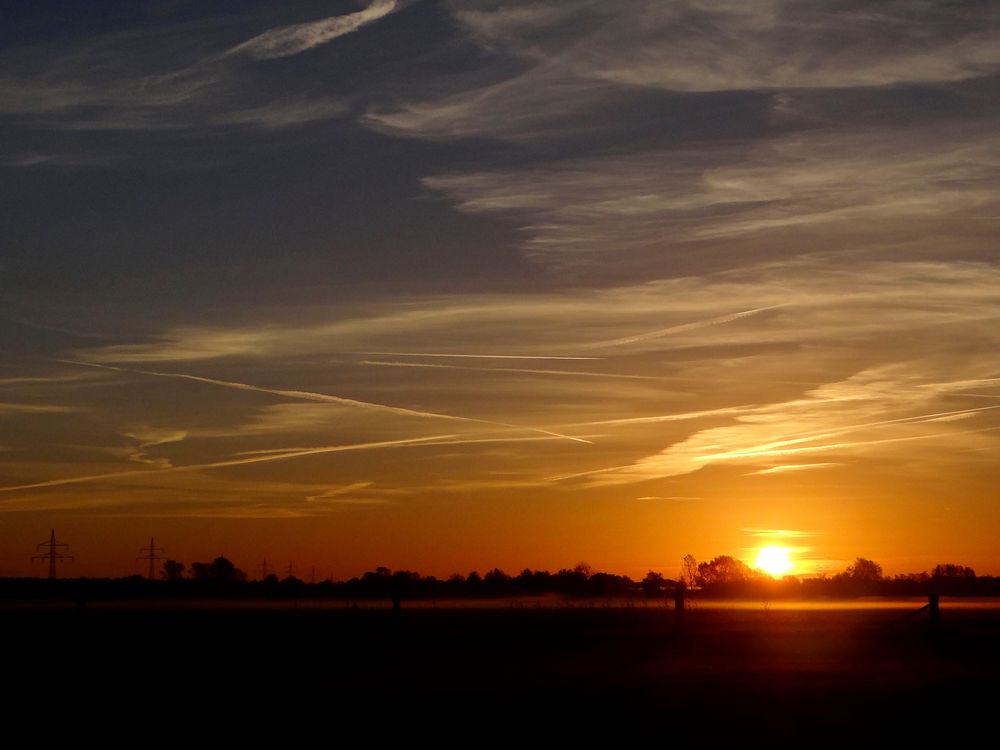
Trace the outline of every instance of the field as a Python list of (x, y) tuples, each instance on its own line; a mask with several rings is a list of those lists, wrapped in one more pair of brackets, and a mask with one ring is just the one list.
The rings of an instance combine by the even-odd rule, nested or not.
[[(6, 676), (21, 686), (25, 705), (43, 699), (54, 678), (67, 690), (55, 697), (65, 707), (168, 705), (175, 699), (180, 713), (209, 707), (306, 722), (350, 722), (373, 711), (393, 720), (378, 729), (390, 731), (395, 722), (487, 722), (491, 732), (516, 733), (541, 726), (565, 736), (608, 730), (669, 745), (672, 738), (815, 737), (816, 743), (871, 733), (919, 737), (930, 731), (962, 732), (982, 717), (980, 706), (995, 704), (1000, 683), (1000, 605), (942, 606), (942, 621), (936, 626), (905, 608), (871, 605), (814, 609), (763, 607), (708, 607), (696, 602), (680, 622), (668, 606), (613, 607), (596, 603), (571, 606), (405, 607), (397, 615), (390, 608), (238, 604), (185, 606), (180, 604), (0, 606), (10, 648)], [(97, 679), (107, 687), (95, 694), (81, 688)]]

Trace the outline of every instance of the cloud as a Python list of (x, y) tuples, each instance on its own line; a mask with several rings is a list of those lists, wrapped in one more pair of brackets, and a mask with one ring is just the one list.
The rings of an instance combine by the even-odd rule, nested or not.
[(521, 230), (523, 252), (538, 262), (583, 273), (591, 270), (605, 274), (609, 257), (626, 271), (661, 273), (677, 263), (677, 254), (733, 247), (733, 253), (745, 252), (746, 242), (774, 242), (774, 248), (762, 250), (773, 258), (801, 252), (781, 238), (794, 230), (800, 246), (805, 237), (823, 247), (839, 247), (846, 242), (915, 241), (953, 227), (957, 243), (985, 248), (999, 195), (1000, 163), (993, 145), (993, 125), (975, 124), (947, 131), (931, 125), (891, 131), (846, 129), (781, 136), (755, 142), (586, 157), (518, 169), (444, 174), (422, 180), (429, 189), (446, 194), (463, 213), (502, 215)]
[(380, 489), (375, 489), (373, 481), (359, 481), (344, 485), (330, 488), (318, 494), (306, 496), (305, 502), (330, 508), (344, 508), (387, 505), (390, 501)]
[[(972, 446), (995, 444), (996, 439), (987, 435), (1000, 429), (989, 420), (980, 428), (940, 431), (941, 417), (956, 415), (992, 417), (995, 407), (984, 407), (953, 412), (912, 413), (933, 403), (911, 380), (923, 363), (914, 361), (905, 365), (869, 369), (843, 381), (815, 389), (796, 401), (767, 405), (735, 418), (735, 424), (701, 430), (655, 454), (647, 456), (626, 467), (614, 467), (595, 473), (592, 485), (611, 485), (688, 474), (714, 464), (750, 463), (771, 465), (757, 474), (828, 467), (845, 461), (790, 465), (784, 462), (789, 456), (818, 454), (846, 458), (877, 454), (890, 461), (897, 447), (916, 441), (937, 441), (939, 451), (967, 452)], [(902, 413), (902, 416), (878, 419), (872, 417)], [(915, 449), (906, 446), (904, 456), (912, 456)]]
[(742, 531), (751, 536), (767, 538), (806, 538), (819, 535), (819, 532), (784, 529), (743, 528)]
[[(185, 439), (188, 435), (187, 431), (167, 429), (144, 426), (140, 426), (124, 434), (128, 437), (138, 442), (140, 448), (144, 449), (160, 445), (179, 442)], [(144, 450), (138, 450), (126, 449), (125, 453), (128, 460), (163, 469), (174, 466), (167, 457), (152, 457)]]
[(43, 375), (21, 376), (8, 377), (0, 378), (0, 387), (32, 385), (42, 385), (71, 383), (83, 381), (88, 381), (94, 379), (98, 375), (85, 373), (72, 373), (74, 374), (54, 375)]
[(666, 501), (679, 502), (699, 500), (704, 499), (696, 496), (643, 496), (635, 499), (642, 501)]
[(47, 143), (67, 145), (61, 149), (13, 148), (0, 156), (0, 167), (105, 167), (132, 160), (138, 154), (135, 140), (112, 145), (98, 134), (105, 132), (136, 132), (158, 137), (161, 146), (177, 142), (178, 133), (211, 135), (221, 129), (249, 126), (268, 132), (346, 116), (351, 110), (343, 98), (317, 91), (310, 81), (284, 82), (277, 93), (270, 78), (252, 61), (278, 58), (306, 51), (387, 15), (397, 6), (393, 0), (377, 0), (358, 13), (272, 29), (227, 50), (216, 46), (240, 27), (240, 15), (218, 15), (178, 24), (141, 25), (80, 40), (70, 39), (56, 48), (30, 42), (6, 51), (4, 58), (8, 74), (0, 79), (0, 117), (22, 127), (23, 142), (35, 144), (38, 132), (48, 133)]
[(227, 54), (232, 55), (247, 55), (259, 60), (267, 60), (299, 54), (344, 35), (356, 31), (362, 27), (384, 17), (396, 9), (397, 4), (396, 0), (373, 0), (369, 6), (361, 11), (341, 16), (333, 16), (321, 20), (275, 28), (254, 37), (230, 49)]
[(125, 434), (139, 443), (140, 447), (148, 447), (181, 441), (188, 435), (187, 431), (165, 428), (160, 428), (144, 426), (133, 428), (133, 429)]
[(331, 98), (300, 98), (273, 101), (264, 104), (225, 112), (214, 117), (214, 122), (220, 125), (247, 125), (254, 126), (267, 130), (275, 130), (343, 117), (349, 113), (350, 109), (349, 105), (343, 101)]
[(16, 414), (39, 414), (70, 413), (83, 411), (84, 409), (80, 407), (52, 404), (5, 403), (0, 402), (0, 416)]
[(843, 465), (836, 462), (826, 462), (822, 463), (783, 464), (747, 473), (748, 476), (759, 475), (781, 474), (791, 472), (808, 471), (817, 469), (828, 468)]
[(969, 3), (960, 7), (928, 2), (843, 3), (834, 8), (822, 0), (761, 0), (755, 3), (643, 0), (614, 3), (560, 0), (452, 4), (454, 16), (472, 38), (491, 54), (486, 69), (495, 71), (489, 83), (372, 109), (365, 120), (374, 127), (434, 139), (489, 137), (518, 141), (578, 132), (587, 115), (637, 87), (671, 92), (812, 91), (953, 82), (992, 75), (1000, 69), (1000, 39), (987, 4)]

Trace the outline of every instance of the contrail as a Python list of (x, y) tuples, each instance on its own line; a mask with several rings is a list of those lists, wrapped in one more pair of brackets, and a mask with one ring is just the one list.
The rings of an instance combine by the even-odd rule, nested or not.
[(605, 473), (631, 468), (634, 465), (631, 464), (627, 465), (617, 466), (566, 474), (549, 477), (545, 481), (555, 482), (562, 481), (569, 479), (582, 477)]
[(446, 358), (500, 359), (529, 360), (568, 360), (572, 361), (591, 360), (603, 360), (605, 357), (575, 356), (556, 356), (522, 355), (444, 353), (391, 352), (376, 352), (358, 352), (365, 356), (386, 356), (409, 357)]
[(955, 390), (961, 390), (966, 388), (983, 386), (1000, 385), (1000, 378), (981, 378), (977, 379), (970, 379), (927, 384), (921, 385), (916, 387), (928, 389)]
[(754, 458), (765, 456), (793, 455), (797, 454), (883, 444), (948, 437), (958, 435), (983, 433), (1000, 430), (1000, 426), (977, 429), (890, 438), (885, 438), (866, 441), (856, 441), (790, 448), (783, 448), (772, 450), (764, 448), (741, 451), (732, 451), (720, 454), (711, 454), (695, 457), (695, 459), (711, 462), (728, 459)]
[[(471, 445), (485, 443), (504, 443), (550, 441), (562, 439), (558, 435), (548, 436), (543, 435), (527, 437), (464, 438), (460, 436), (447, 435), (436, 438), (422, 438), (418, 440), (434, 441), (427, 444), (434, 445)], [(243, 456), (293, 456), (304, 451), (319, 450), (323, 449), (296, 447), (288, 448), (261, 449), (248, 451), (242, 451), (232, 455)]]
[(615, 379), (629, 379), (662, 381), (669, 379), (664, 377), (629, 374), (599, 373), (580, 371), (555, 370), (520, 368), (480, 367), (425, 363), (360, 360), (357, 364), (377, 366), (445, 369), (471, 371), (530, 374), (589, 377)]
[(578, 347), (584, 350), (620, 346), (658, 338), (665, 336), (718, 325), (746, 318), (760, 313), (786, 306), (785, 304), (778, 304), (764, 307), (756, 308), (698, 321), (677, 325), (654, 331), (621, 338), (591, 343)]
[(493, 438), (464, 438), (460, 435), (447, 434), (427, 437), (342, 445), (307, 448), (267, 449), (237, 453), (238, 458), (200, 464), (124, 471), (51, 480), (15, 486), (0, 487), (0, 493), (14, 491), (75, 484), (133, 476), (194, 471), (292, 459), (314, 455), (359, 450), (414, 446), (436, 446), (469, 445), (488, 443), (530, 442), (563, 439), (558, 435), (531, 437)]
[(452, 440), (460, 436), (454, 435), (440, 435), (427, 437), (311, 448), (265, 455), (259, 455), (200, 464), (124, 471), (78, 477), (64, 478), (14, 486), (0, 487), (0, 493), (13, 491), (75, 484), (140, 475), (186, 472), (249, 464), (284, 460), (319, 454), (426, 444), (436, 444), (435, 441)]
[(639, 417), (623, 418), (565, 424), (564, 427), (576, 427), (627, 424), (637, 424), (682, 421), (706, 417), (748, 413), (759, 409), (759, 406), (751, 405), (724, 407), (716, 409), (660, 415)]
[(134, 374), (187, 380), (240, 390), (266, 393), (294, 399), (332, 403), (372, 410), (386, 411), (405, 416), (453, 420), (535, 432), (589, 445), (591, 441), (543, 429), (500, 422), (433, 412), (415, 410), (337, 396), (306, 391), (267, 388), (248, 384), (180, 373), (170, 373), (127, 368), (102, 364), (68, 360), (57, 360), (63, 363), (104, 369)]
[(915, 424), (934, 421), (943, 417), (962, 415), (970, 415), (991, 410), (1000, 409), (1000, 405), (933, 413), (872, 422), (833, 428), (804, 434), (763, 444), (749, 450), (763, 451), (782, 448), (784, 446), (793, 445), (847, 434), (870, 428), (899, 424)]

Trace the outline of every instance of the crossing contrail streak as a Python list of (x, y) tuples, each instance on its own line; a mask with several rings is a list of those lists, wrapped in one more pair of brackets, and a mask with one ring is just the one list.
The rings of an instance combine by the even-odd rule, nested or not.
[(264, 455), (258, 455), (199, 464), (123, 471), (100, 474), (57, 479), (13, 486), (0, 487), (0, 493), (48, 487), (60, 486), (135, 476), (186, 472), (292, 459), (319, 454), (419, 445), (434, 444), (438, 441), (453, 441), (460, 436), (454, 435), (438, 435), (427, 437), (310, 448)]
[(155, 377), (174, 378), (240, 390), (264, 393), (301, 400), (330, 403), (415, 417), (442, 419), (503, 427), (509, 429), (524, 430), (557, 437), (570, 441), (588, 444), (592, 441), (548, 430), (502, 422), (417, 410), (308, 391), (269, 388), (243, 383), (181, 373), (171, 373), (145, 370), (94, 363), (69, 360), (57, 360), (63, 363)]
[(736, 321), (770, 310), (786, 306), (782, 304), (755, 308), (715, 317), (710, 319), (695, 321), (649, 332), (621, 338), (591, 343), (578, 347), (585, 350), (621, 346), (671, 335)]

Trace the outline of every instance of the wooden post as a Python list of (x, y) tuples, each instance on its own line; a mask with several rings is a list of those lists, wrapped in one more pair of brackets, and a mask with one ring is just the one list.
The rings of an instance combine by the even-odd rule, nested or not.
[(937, 624), (940, 620), (939, 594), (935, 592), (929, 594), (929, 598), (928, 609), (930, 622), (933, 624)]

